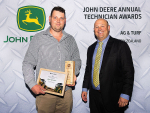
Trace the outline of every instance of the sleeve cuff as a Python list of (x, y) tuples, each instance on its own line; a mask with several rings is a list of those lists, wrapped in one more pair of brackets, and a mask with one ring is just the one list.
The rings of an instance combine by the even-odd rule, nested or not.
[(125, 99), (129, 100), (129, 95), (125, 94), (122, 94), (119, 96)]
[(87, 88), (82, 88), (82, 92), (85, 91), (83, 92), (87, 92)]

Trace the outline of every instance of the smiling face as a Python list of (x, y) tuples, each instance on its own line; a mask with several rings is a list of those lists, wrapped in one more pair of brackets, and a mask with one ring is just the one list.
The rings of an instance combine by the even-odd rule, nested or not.
[(62, 31), (64, 26), (66, 22), (65, 14), (61, 12), (54, 10), (52, 14), (53, 15), (49, 17), (49, 21), (51, 26), (51, 29), (56, 32), (58, 32)]
[(103, 19), (100, 19), (96, 20), (96, 21), (94, 25), (94, 32), (96, 36), (99, 41), (102, 41), (109, 35), (110, 27), (107, 22), (107, 21)]

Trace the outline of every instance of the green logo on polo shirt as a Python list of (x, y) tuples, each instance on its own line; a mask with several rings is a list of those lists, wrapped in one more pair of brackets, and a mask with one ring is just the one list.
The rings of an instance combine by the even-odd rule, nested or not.
[(46, 21), (45, 16), (45, 12), (43, 8), (36, 6), (25, 6), (20, 8), (19, 7), (17, 14), (17, 20), (18, 28), (21, 30), (31, 32), (39, 31), (43, 29), (44, 29), (45, 25), (45, 19)]

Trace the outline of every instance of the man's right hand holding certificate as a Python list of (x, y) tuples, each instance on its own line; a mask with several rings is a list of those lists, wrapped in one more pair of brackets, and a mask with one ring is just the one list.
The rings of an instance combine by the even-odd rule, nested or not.
[(47, 90), (45, 89), (41, 86), (37, 84), (38, 85), (33, 86), (31, 89), (33, 93), (37, 95), (40, 94), (45, 94), (44, 90), (45, 91)]

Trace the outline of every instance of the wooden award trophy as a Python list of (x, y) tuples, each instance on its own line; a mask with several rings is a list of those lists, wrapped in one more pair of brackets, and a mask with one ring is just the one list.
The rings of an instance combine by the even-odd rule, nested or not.
[(73, 85), (74, 83), (75, 69), (75, 61), (65, 61), (65, 71), (67, 75), (67, 80), (66, 84), (68, 84)]

